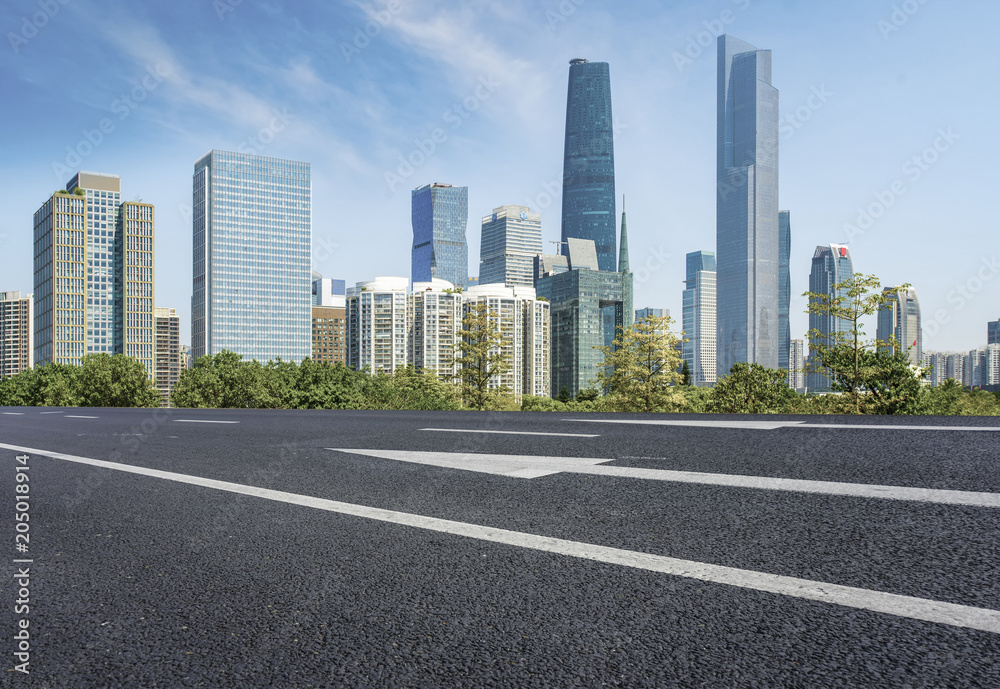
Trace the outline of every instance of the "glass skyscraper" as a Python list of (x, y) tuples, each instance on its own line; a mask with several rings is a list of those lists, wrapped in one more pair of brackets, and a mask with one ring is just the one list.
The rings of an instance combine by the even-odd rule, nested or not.
[(617, 270), (614, 158), (612, 109), (609, 68), (608, 63), (575, 59), (570, 61), (565, 136), (562, 202), (561, 241), (565, 243), (570, 238), (586, 239), (595, 242), (600, 271), (613, 272)]
[(691, 384), (697, 386), (711, 386), (717, 381), (716, 348), (716, 260), (713, 252), (699, 251), (686, 254), (686, 278), (683, 296), (682, 327), (686, 341), (682, 343), (682, 359), (688, 363)]
[[(847, 297), (846, 290), (834, 290), (835, 285), (849, 279), (853, 274), (853, 262), (847, 246), (835, 244), (824, 246), (818, 246), (814, 253), (809, 282), (809, 292), (828, 295), (832, 298)], [(826, 314), (809, 313), (810, 343), (820, 343), (830, 345), (835, 342), (829, 335), (837, 332), (848, 333), (851, 328), (851, 322)], [(810, 363), (806, 384), (809, 392), (825, 392), (831, 389), (829, 377), (826, 370), (818, 369), (818, 363), (812, 350), (809, 357)], [(813, 335), (814, 330), (819, 332)]]
[(919, 366), (922, 358), (922, 336), (920, 307), (916, 292), (913, 288), (906, 290), (897, 290), (891, 287), (883, 288), (883, 293), (890, 300), (878, 311), (876, 339), (888, 343), (890, 336), (894, 338), (903, 351), (908, 351), (911, 365)]
[(778, 92), (771, 84), (771, 52), (724, 34), (718, 38), (717, 107), (717, 259), (718, 299), (717, 322), (717, 369), (720, 376), (728, 373), (736, 362), (758, 363), (776, 369), (779, 363), (779, 310)]
[(996, 321), (990, 321), (987, 325), (987, 344), (1000, 344), (1000, 318)]
[(508, 286), (533, 286), (533, 264), (534, 256), (542, 253), (543, 245), (540, 213), (533, 212), (526, 206), (506, 205), (494, 209), (491, 215), (482, 218), (479, 284), (504, 284)]
[(790, 216), (789, 211), (779, 211), (779, 276), (778, 339), (778, 367), (786, 371), (790, 370), (790, 357), (791, 339), (789, 318), (790, 314), (791, 285), (790, 262), (791, 237)]
[(193, 244), (192, 351), (194, 358), (228, 349), (250, 359), (266, 362), (279, 357), (286, 361), (300, 361), (311, 354), (311, 172), (309, 163), (231, 152), (213, 150), (195, 163), (193, 181)]
[(445, 280), (462, 289), (468, 282), (468, 250), (466, 236), (468, 217), (468, 188), (434, 183), (416, 189), (411, 192), (411, 216), (413, 235), (411, 259), (411, 282), (429, 282), (435, 278)]

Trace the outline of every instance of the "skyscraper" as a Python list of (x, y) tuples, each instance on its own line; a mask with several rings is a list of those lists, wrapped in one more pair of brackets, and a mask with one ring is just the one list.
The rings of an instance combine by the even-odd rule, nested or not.
[[(532, 212), (527, 206), (505, 205), (494, 209), (492, 214), (482, 218), (479, 284), (504, 284), (508, 286), (533, 286), (533, 258), (543, 250), (540, 212)], [(467, 287), (459, 283), (458, 287)]]
[(778, 367), (786, 371), (790, 370), (790, 351), (791, 343), (789, 318), (790, 314), (791, 284), (790, 261), (791, 238), (790, 215), (789, 211), (779, 211), (779, 295), (778, 318)]
[(0, 377), (8, 377), (16, 375), (22, 371), (32, 368), (34, 359), (33, 342), (33, 294), (22, 297), (20, 291), (0, 292)]
[(435, 278), (445, 280), (459, 287), (465, 287), (468, 277), (468, 249), (466, 239), (466, 231), (468, 219), (468, 188), (434, 183), (416, 189), (411, 192), (411, 217), (413, 236), (411, 259), (411, 281), (416, 282), (429, 282)]
[[(847, 246), (835, 244), (824, 246), (818, 246), (814, 253), (809, 282), (809, 292), (827, 295), (832, 298), (848, 296), (843, 289), (834, 289), (835, 285), (849, 279), (853, 274), (853, 263)], [(836, 341), (830, 336), (836, 333), (846, 333), (850, 331), (851, 325), (849, 321), (826, 314), (810, 313), (809, 318), (810, 333), (815, 329), (816, 334), (810, 336), (810, 345), (820, 344), (831, 345)], [(811, 349), (809, 357), (810, 363), (806, 383), (809, 392), (825, 392), (831, 389), (829, 376), (826, 370), (819, 370), (815, 352)]]
[(987, 344), (1000, 344), (1000, 319), (996, 320), (997, 321), (988, 322), (987, 327)]
[(152, 205), (139, 202), (123, 202), (118, 210), (117, 227), (115, 241), (116, 291), (113, 310), (114, 352), (124, 354), (142, 362), (151, 378), (155, 378), (154, 305), (154, 239), (155, 211)]
[(264, 362), (280, 357), (286, 361), (299, 361), (311, 355), (311, 169), (308, 163), (213, 149), (195, 163), (193, 181), (193, 229), (194, 251), (192, 310), (192, 349), (194, 358), (228, 349), (248, 358)]
[(183, 366), (181, 358), (179, 339), (179, 318), (174, 308), (154, 308), (155, 328), (155, 341), (154, 362), (155, 384), (162, 397), (161, 406), (166, 407), (170, 406), (170, 396), (177, 382)]
[(717, 272), (718, 296), (717, 327), (717, 372), (725, 376), (736, 362), (758, 363), (775, 369), (779, 362), (779, 276), (778, 181), (778, 92), (771, 84), (771, 52), (724, 34), (718, 38), (717, 109)]
[(893, 336), (902, 351), (908, 351), (911, 365), (918, 366), (922, 360), (922, 337), (920, 307), (915, 289), (901, 290), (888, 287), (882, 291), (889, 299), (878, 312), (876, 338), (886, 343)]
[(616, 230), (613, 125), (609, 65), (603, 62), (591, 63), (584, 59), (570, 60), (565, 134), (562, 203), (561, 241), (566, 242), (570, 238), (586, 239), (595, 242), (600, 271), (616, 272)]
[(717, 381), (716, 342), (716, 262), (714, 252), (699, 251), (686, 254), (686, 277), (683, 295), (682, 327), (686, 341), (682, 343), (682, 359), (688, 363), (691, 384), (699, 387), (712, 385)]

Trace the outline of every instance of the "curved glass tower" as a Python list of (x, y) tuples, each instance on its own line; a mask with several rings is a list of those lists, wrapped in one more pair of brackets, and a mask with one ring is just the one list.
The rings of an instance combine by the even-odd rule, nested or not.
[[(809, 292), (828, 295), (831, 299), (848, 296), (844, 289), (834, 289), (836, 285), (849, 279), (853, 274), (853, 262), (847, 245), (831, 244), (824, 246), (817, 246), (814, 253), (809, 281)], [(810, 313), (809, 318), (810, 333), (815, 329), (820, 334), (811, 337), (811, 344), (818, 342), (829, 345), (834, 343), (833, 333), (849, 333), (851, 328), (849, 321), (828, 314)], [(825, 369), (808, 371), (806, 383), (809, 392), (825, 392), (831, 389), (830, 377)], [(817, 362), (813, 359), (814, 355), (810, 352), (811, 368), (815, 370)]]
[(411, 192), (411, 218), (413, 233), (413, 242), (411, 254), (411, 278), (413, 282), (429, 282), (433, 279), (443, 279), (463, 289), (468, 281), (468, 251), (466, 237), (468, 218), (468, 188), (435, 183), (417, 188)]
[(758, 363), (776, 369), (779, 363), (779, 311), (778, 106), (778, 92), (771, 84), (771, 52), (724, 34), (718, 38), (717, 111), (717, 364), (719, 376), (728, 374), (733, 364), (740, 362)]
[(594, 240), (600, 271), (613, 272), (617, 271), (615, 191), (612, 111), (609, 68), (608, 63), (575, 59), (570, 62), (567, 104), (564, 156), (561, 239), (564, 243), (570, 238)]

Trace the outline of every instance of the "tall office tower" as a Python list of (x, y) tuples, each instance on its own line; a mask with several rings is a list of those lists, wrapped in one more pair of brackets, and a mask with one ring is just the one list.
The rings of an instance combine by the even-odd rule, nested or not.
[(686, 277), (683, 295), (682, 327), (686, 341), (682, 343), (682, 359), (688, 363), (691, 384), (699, 387), (712, 386), (717, 382), (717, 356), (716, 345), (717, 329), (716, 260), (713, 252), (699, 251), (686, 254)]
[(312, 325), (312, 361), (333, 364), (346, 364), (347, 341), (346, 336), (346, 303), (339, 306), (326, 305), (315, 305), (311, 307)]
[(655, 317), (660, 318), (670, 316), (669, 309), (649, 307), (645, 307), (645, 308), (634, 310), (634, 322), (638, 323), (650, 317)]
[(13, 376), (32, 367), (34, 359), (33, 334), (33, 295), (22, 296), (18, 290), (8, 292), (0, 292), (0, 378)]
[(889, 287), (882, 291), (890, 300), (879, 310), (877, 320), (877, 339), (886, 343), (893, 336), (903, 351), (908, 351), (911, 365), (918, 366), (922, 360), (922, 337), (920, 307), (915, 289), (899, 290)]
[(779, 363), (779, 313), (778, 92), (771, 84), (771, 53), (727, 35), (718, 38), (717, 117), (717, 273), (718, 297), (717, 324), (717, 372), (725, 376), (736, 362), (758, 363), (776, 369)]
[[(848, 296), (843, 289), (835, 290), (834, 286), (848, 279), (853, 275), (853, 263), (848, 246), (834, 244), (826, 246), (818, 246), (814, 253), (809, 282), (809, 292), (827, 295), (832, 298)], [(809, 366), (814, 369), (819, 365), (812, 347), (816, 344), (833, 345), (832, 333), (848, 333), (852, 325), (848, 321), (825, 314), (810, 313), (809, 318), (810, 331), (817, 330), (819, 335), (810, 335), (810, 347)], [(827, 392), (832, 388), (827, 370), (817, 370), (808, 371), (806, 381), (808, 392)]]
[(798, 339), (790, 341), (789, 372), (789, 386), (798, 392), (804, 393), (806, 389), (805, 384), (805, 371), (804, 340)]
[[(34, 361), (37, 366), (54, 363), (79, 365), (83, 356), (87, 353), (88, 340), (88, 312), (100, 318), (103, 335), (99, 340), (111, 350), (111, 325), (113, 270), (114, 263), (110, 247), (105, 246), (106, 234), (96, 238), (101, 242), (102, 252), (88, 253), (88, 208), (86, 192), (72, 193), (57, 191), (34, 213)], [(97, 299), (88, 296), (88, 263), (97, 264), (96, 273), (90, 277), (89, 285), (103, 284), (104, 288), (97, 292), (103, 296)]]
[(182, 368), (181, 349), (179, 341), (179, 316), (174, 308), (155, 308), (153, 313), (155, 321), (155, 339), (154, 366), (155, 384), (162, 397), (161, 407), (170, 407), (170, 396), (178, 380)]
[(192, 312), (192, 347), (194, 358), (227, 350), (263, 362), (281, 357), (284, 361), (300, 361), (311, 354), (310, 310), (311, 306), (311, 169), (308, 163), (213, 149), (195, 163), (193, 181), (193, 232), (194, 254)]
[(791, 240), (790, 211), (779, 211), (779, 275), (778, 340), (778, 367), (786, 371), (790, 370), (790, 349), (791, 343), (789, 318), (790, 314), (791, 286), (790, 259)]
[[(532, 212), (527, 206), (506, 205), (494, 209), (492, 214), (482, 218), (482, 223), (479, 284), (504, 284), (510, 287), (517, 285), (533, 287), (533, 257), (543, 251), (540, 213)], [(472, 285), (456, 285), (463, 288)]]
[(565, 135), (562, 202), (561, 239), (563, 243), (572, 238), (591, 240), (595, 243), (600, 271), (613, 272), (617, 269), (616, 246), (615, 181), (612, 108), (609, 67), (608, 63), (575, 59), (570, 61)]
[(318, 306), (335, 307), (344, 308), (346, 304), (346, 284), (345, 280), (332, 279), (326, 279), (314, 270), (312, 273), (312, 306)]
[(123, 202), (119, 208), (115, 240), (116, 288), (113, 311), (114, 335), (114, 353), (121, 353), (141, 361), (145, 367), (150, 378), (154, 378), (154, 262), (155, 211), (152, 205), (139, 202)]
[[(598, 347), (605, 344), (608, 335), (623, 325), (623, 273), (599, 270), (594, 241), (568, 238), (566, 256), (540, 255), (536, 260), (536, 288), (538, 297), (546, 299), (551, 306), (551, 395), (556, 397), (564, 386), (573, 397), (582, 389), (596, 386), (598, 369), (604, 358)], [(609, 325), (604, 317), (607, 311), (614, 313), (616, 319)]]
[[(623, 195), (623, 209), (621, 219), (620, 248), (618, 263), (618, 271), (622, 276), (622, 305), (615, 307), (621, 312), (615, 311), (614, 320), (622, 322), (622, 328), (629, 328), (635, 323), (634, 316), (634, 275), (630, 272), (625, 205), (625, 200)], [(613, 328), (614, 324), (608, 324)]]
[(541, 395), (548, 396), (551, 383), (548, 364), (550, 343), (548, 338), (550, 306), (547, 302), (537, 300), (536, 289), (524, 286), (506, 287), (496, 284), (485, 284), (468, 289), (462, 296), (466, 315), (478, 305), (483, 305), (488, 309), (489, 318), (499, 329), (504, 341), (499, 351), (506, 365), (506, 372), (489, 380), (489, 388), (507, 387), (518, 401), (525, 395)]
[(987, 327), (987, 344), (1000, 344), (1000, 318), (996, 321), (988, 322)]
[(357, 283), (355, 287), (347, 289), (346, 299), (347, 339), (347, 366), (356, 370), (367, 370), (372, 373), (379, 371), (390, 373), (407, 364), (407, 332), (408, 328), (407, 299), (408, 279), (404, 277), (376, 277), (375, 281)]
[(462, 294), (454, 289), (455, 285), (446, 281), (436, 279), (430, 282), (413, 282), (413, 292), (408, 296), (407, 311), (408, 362), (418, 370), (431, 371), (452, 381), (457, 375), (459, 367), (456, 346), (459, 342), (463, 319), (463, 305)]
[(411, 219), (413, 234), (413, 241), (411, 257), (411, 278), (413, 282), (429, 282), (435, 278), (445, 280), (459, 287), (466, 285), (468, 278), (468, 249), (466, 239), (466, 231), (468, 219), (468, 188), (435, 183), (414, 189), (411, 194)]

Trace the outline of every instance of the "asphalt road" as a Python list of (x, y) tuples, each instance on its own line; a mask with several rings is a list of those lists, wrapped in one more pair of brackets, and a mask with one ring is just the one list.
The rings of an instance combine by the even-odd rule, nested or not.
[[(522, 413), (53, 409), (0, 409), (0, 458), (4, 583), (1, 630), (6, 687), (800, 687), (1000, 687), (1000, 420), (984, 418), (739, 417)], [(17, 541), (19, 485), (28, 485), (29, 542)], [(20, 624), (28, 623), (27, 675), (17, 670)], [(611, 421), (673, 421), (675, 425), (615, 423)], [(31, 602), (17, 604), (27, 581)], [(773, 484), (773, 477), (811, 483)], [(762, 427), (726, 427), (750, 421)]]

